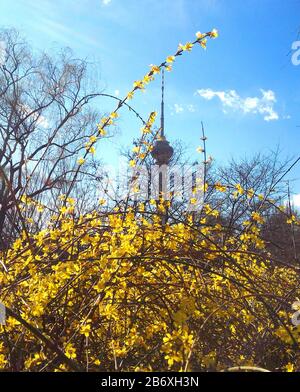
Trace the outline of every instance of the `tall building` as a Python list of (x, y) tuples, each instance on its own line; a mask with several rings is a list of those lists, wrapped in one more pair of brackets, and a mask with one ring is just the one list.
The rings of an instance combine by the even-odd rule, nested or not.
[(165, 136), (164, 123), (164, 68), (162, 71), (162, 89), (161, 112), (161, 124), (159, 137), (155, 144), (153, 149), (151, 152), (152, 157), (155, 159), (156, 164), (160, 166), (165, 165), (163, 164), (168, 165), (173, 155), (174, 150), (173, 149), (170, 145)]

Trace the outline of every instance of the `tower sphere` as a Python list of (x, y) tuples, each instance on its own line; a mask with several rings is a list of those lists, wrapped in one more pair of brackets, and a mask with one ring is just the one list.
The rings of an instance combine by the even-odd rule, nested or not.
[(153, 157), (158, 165), (168, 164), (170, 160), (173, 155), (174, 150), (173, 149), (170, 145), (168, 141), (166, 140), (165, 136), (161, 136), (161, 140), (157, 140), (151, 152), (152, 157)]

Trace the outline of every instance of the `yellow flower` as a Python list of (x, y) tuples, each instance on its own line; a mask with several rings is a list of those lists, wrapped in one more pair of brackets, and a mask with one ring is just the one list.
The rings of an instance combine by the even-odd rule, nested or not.
[(111, 113), (110, 116), (111, 119), (115, 119), (118, 118), (118, 113), (114, 111), (114, 112)]
[(90, 142), (93, 143), (97, 141), (97, 137), (94, 135), (92, 135), (89, 139)]
[(295, 223), (296, 222), (296, 218), (295, 215), (291, 215), (290, 218), (287, 219), (287, 223), (290, 224)]
[(72, 344), (70, 342), (65, 348), (65, 354), (68, 358), (72, 359), (76, 358), (76, 351)]
[(217, 29), (213, 29), (211, 32), (210, 36), (213, 38), (217, 38), (219, 34), (218, 35), (218, 30)]
[(136, 165), (136, 161), (134, 160), (130, 160), (129, 163), (130, 168), (131, 167), (135, 167)]
[(196, 33), (196, 37), (199, 39), (204, 38), (202, 37), (206, 36), (199, 31)]
[(259, 223), (263, 223), (264, 221), (264, 220), (260, 215), (260, 214), (256, 212), (252, 212), (252, 214), (251, 215), (253, 220)]
[(191, 51), (193, 46), (194, 45), (190, 42), (187, 42), (185, 46), (187, 51)]
[(215, 189), (221, 192), (225, 192), (227, 188), (227, 187), (223, 185), (218, 182), (215, 184)]
[(245, 226), (248, 226), (252, 223), (248, 220), (246, 220), (241, 223)]
[(191, 50), (193, 46), (194, 45), (190, 42), (187, 42), (185, 45), (179, 44), (179, 50), (186, 51), (191, 51)]
[(168, 56), (166, 60), (166, 62), (171, 64), (172, 63), (174, 62), (175, 58), (175, 56)]
[(255, 194), (254, 190), (252, 188), (248, 190), (247, 193), (247, 197), (251, 199)]
[(60, 208), (60, 212), (63, 214), (68, 214), (66, 213), (73, 212), (71, 211), (75, 208), (71, 207), (66, 207), (64, 206)]
[(108, 133), (107, 132), (102, 126), (98, 124), (98, 133), (100, 136), (104, 136)]
[(150, 77), (148, 73), (147, 75), (145, 75), (143, 79), (143, 83), (148, 84), (152, 79), (153, 81), (153, 77), (151, 75)]
[(149, 127), (150, 126), (145, 125), (147, 126), (141, 128), (141, 132), (144, 134), (147, 134), (151, 132), (151, 131)]
[(205, 39), (204, 39), (199, 42), (202, 48), (206, 49), (207, 40)]
[(138, 89), (142, 89), (144, 86), (142, 81), (140, 80), (136, 81), (135, 81), (133, 85), (134, 85), (134, 87)]
[(75, 200), (74, 198), (68, 197), (66, 200), (68, 204), (71, 204), (69, 205), (74, 206), (76, 201)]
[(235, 188), (236, 188), (238, 194), (243, 195), (244, 193), (244, 191), (241, 185), (240, 184), (236, 184)]
[(87, 337), (89, 336), (91, 330), (91, 326), (92, 325), (89, 324), (81, 326), (80, 331), (81, 334)]
[(26, 202), (27, 204), (27, 199), (26, 195), (22, 195), (20, 201), (21, 199), (21, 202), (25, 204)]
[(293, 372), (294, 370), (294, 365), (293, 364), (289, 362), (285, 367), (286, 371), (289, 372)]
[(81, 165), (85, 163), (85, 159), (82, 157), (80, 157), (77, 161), (78, 164)]
[(132, 91), (127, 94), (127, 99), (131, 100), (133, 98), (134, 94), (134, 92)]
[(152, 65), (151, 63), (150, 68), (151, 66), (151, 70), (153, 73), (154, 74), (160, 73), (160, 67), (156, 65)]
[(198, 146), (196, 150), (199, 154), (200, 153), (204, 152), (204, 149), (203, 148), (199, 146), (199, 148)]
[(2, 370), (4, 367), (8, 362), (5, 358), (6, 357), (2, 354), (0, 354), (0, 366)]

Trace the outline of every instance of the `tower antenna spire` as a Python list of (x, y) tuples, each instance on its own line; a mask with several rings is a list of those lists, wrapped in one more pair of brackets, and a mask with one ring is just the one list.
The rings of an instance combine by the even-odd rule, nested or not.
[(162, 95), (161, 98), (161, 118), (160, 133), (160, 137), (158, 138), (157, 139), (155, 144), (151, 152), (152, 157), (155, 159), (156, 163), (160, 166), (164, 165), (168, 165), (171, 158), (173, 154), (173, 149), (169, 144), (169, 143), (166, 139), (164, 129), (164, 69), (162, 69), (162, 80), (161, 91)]
[(161, 90), (162, 94), (161, 105), (161, 137), (164, 137), (164, 67), (162, 70), (162, 83)]

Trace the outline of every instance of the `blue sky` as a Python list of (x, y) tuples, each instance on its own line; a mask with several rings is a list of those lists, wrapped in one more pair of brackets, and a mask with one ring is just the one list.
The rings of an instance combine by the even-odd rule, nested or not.
[[(159, 63), (176, 50), (178, 43), (193, 40), (197, 31), (205, 32), (217, 27), (220, 38), (208, 42), (207, 51), (197, 47), (176, 62), (173, 71), (166, 75), (166, 101), (165, 126), (169, 140), (181, 139), (187, 143), (191, 156), (199, 157), (195, 150), (199, 143), (201, 121), (204, 122), (208, 139), (208, 151), (219, 163), (226, 162), (230, 157), (239, 158), (259, 152), (266, 153), (279, 147), (283, 156), (300, 156), (300, 113), (300, 66), (293, 65), (291, 59), (291, 48), (294, 41), (300, 40), (300, 0), (76, 0), (0, 0), (0, 25), (7, 27), (14, 26), (22, 32), (36, 49), (47, 49), (70, 46), (78, 57), (85, 57), (96, 62), (95, 76), (106, 93), (118, 93), (121, 98), (131, 87), (133, 81), (143, 76), (149, 68), (149, 64)], [(132, 115), (124, 111), (119, 121), (120, 132), (116, 138), (97, 147), (97, 152), (107, 163), (116, 157), (120, 144), (130, 144), (132, 138), (139, 135), (140, 124)], [(131, 104), (146, 117), (153, 110), (159, 110), (160, 100), (160, 84), (159, 78), (143, 93), (138, 93)], [(289, 174), (300, 205), (300, 165)], [(99, 114), (114, 107), (111, 101), (102, 99), (99, 103)]]

